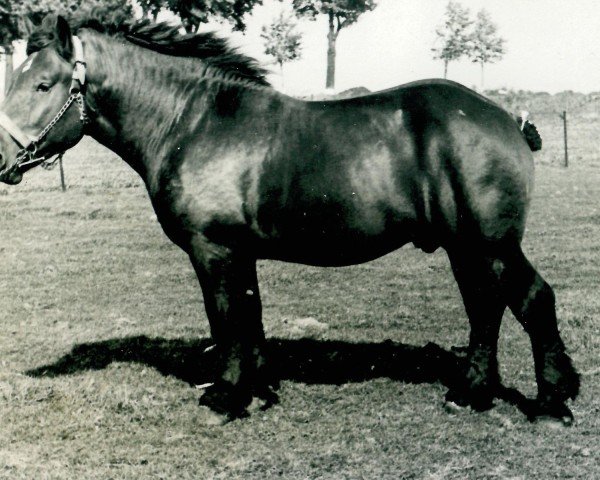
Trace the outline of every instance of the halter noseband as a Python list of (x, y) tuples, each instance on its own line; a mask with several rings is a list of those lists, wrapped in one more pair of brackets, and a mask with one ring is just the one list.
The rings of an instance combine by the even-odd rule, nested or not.
[[(9, 173), (27, 166), (35, 165), (46, 162), (47, 156), (36, 157), (38, 146), (41, 141), (64, 115), (72, 104), (76, 103), (79, 108), (81, 122), (85, 125), (89, 121), (86, 113), (84, 95), (86, 84), (86, 65), (83, 54), (83, 47), (81, 41), (77, 36), (72, 36), (73, 50), (73, 71), (71, 85), (69, 91), (69, 97), (54, 117), (42, 130), (36, 137), (31, 137), (27, 134), (4, 112), (0, 111), (0, 127), (7, 132), (20, 148), (15, 163), (6, 170), (0, 172), (0, 178), (4, 177)], [(57, 158), (63, 155), (64, 151), (59, 153)]]

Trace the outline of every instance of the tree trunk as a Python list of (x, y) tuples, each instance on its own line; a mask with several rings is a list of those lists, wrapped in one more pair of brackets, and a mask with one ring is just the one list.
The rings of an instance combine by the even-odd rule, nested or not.
[(4, 95), (5, 97), (11, 85), (13, 70), (13, 54), (14, 50), (12, 45), (6, 45), (4, 47), (5, 68), (4, 89)]
[(336, 42), (338, 33), (335, 26), (334, 21), (334, 16), (333, 12), (329, 12), (329, 30), (327, 38), (328, 38), (327, 64), (326, 89), (334, 89), (335, 85), (335, 72), (336, 50)]
[(200, 29), (201, 23), (195, 20), (193, 20), (189, 18), (182, 18), (181, 20), (184, 30), (189, 34), (198, 33), (199, 29)]
[(283, 66), (283, 62), (279, 62), (280, 71), (281, 81), (281, 87), (282, 91), (284, 90), (285, 86), (284, 77)]
[(444, 79), (447, 79), (448, 65), (449, 62), (446, 60), (444, 60)]

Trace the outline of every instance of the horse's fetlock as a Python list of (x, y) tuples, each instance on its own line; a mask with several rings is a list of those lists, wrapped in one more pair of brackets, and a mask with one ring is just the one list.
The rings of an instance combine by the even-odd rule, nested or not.
[(544, 365), (542, 371), (542, 381), (540, 385), (540, 395), (554, 398), (558, 401), (564, 401), (570, 398), (574, 399), (578, 396), (580, 387), (580, 377), (574, 367), (570, 358), (563, 349), (558, 351), (549, 351), (545, 353), (544, 360)]

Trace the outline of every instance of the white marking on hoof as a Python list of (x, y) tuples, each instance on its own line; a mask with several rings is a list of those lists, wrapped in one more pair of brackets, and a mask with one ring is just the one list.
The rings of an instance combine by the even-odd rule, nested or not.
[(466, 116), (465, 112), (460, 109), (458, 111), (459, 115), (464, 116)]
[(211, 351), (215, 348), (216, 348), (216, 345), (212, 344), (214, 345), (211, 345), (207, 347), (203, 350), (203, 353), (207, 353)]
[(195, 385), (195, 388), (198, 389), (202, 390), (207, 388), (215, 384), (210, 382), (208, 383), (201, 384), (199, 385)]
[(446, 412), (452, 414), (458, 414), (465, 411), (471, 408), (467, 406), (463, 407), (452, 401), (445, 401), (443, 406)]
[(575, 420), (571, 417), (566, 415), (560, 418), (545, 415), (536, 418), (534, 422), (546, 428), (554, 430), (558, 430), (563, 428), (572, 426)]

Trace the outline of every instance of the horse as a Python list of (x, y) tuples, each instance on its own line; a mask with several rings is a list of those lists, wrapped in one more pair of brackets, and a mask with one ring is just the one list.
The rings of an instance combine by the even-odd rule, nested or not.
[(147, 21), (101, 22), (91, 15), (69, 22), (60, 16), (48, 16), (29, 37), (26, 62), (18, 68), (0, 114), (1, 181), (17, 185), (26, 171), (73, 146), (87, 134), (123, 158), (142, 177), (157, 217), (168, 238), (188, 254), (200, 284), (212, 336), (220, 358), (216, 379), (200, 398), (201, 407), (226, 421), (247, 415), (258, 399), (265, 408), (277, 400), (266, 353), (256, 263), (264, 259), (323, 266), (344, 266), (370, 261), (410, 243), (428, 253), (444, 248), (459, 288), (471, 327), (462, 381), (447, 391), (446, 402), (480, 411), (491, 408), (501, 386), (496, 353), (502, 314), (508, 306), (531, 339), (537, 387), (535, 418), (546, 417), (569, 424), (574, 418), (566, 402), (578, 395), (579, 378), (559, 333), (553, 290), (527, 259), (521, 248), (532, 192), (534, 174), (532, 149), (540, 136), (530, 146), (515, 119), (492, 101), (454, 82), (437, 79), (418, 81), (369, 95), (340, 100), (306, 101), (286, 96), (269, 86), (264, 68), (213, 33), (180, 34), (175, 26)]

